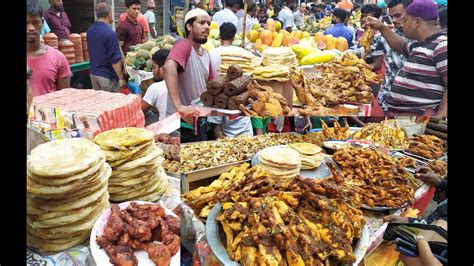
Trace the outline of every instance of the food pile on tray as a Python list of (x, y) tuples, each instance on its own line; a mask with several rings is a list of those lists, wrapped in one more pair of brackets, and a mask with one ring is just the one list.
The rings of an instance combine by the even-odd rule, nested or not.
[(148, 204), (139, 204), (131, 201), (127, 208), (121, 210), (120, 206), (116, 204), (112, 205), (110, 214), (105, 225), (99, 234), (97, 234), (95, 240), (99, 247), (105, 251), (109, 258), (109, 262), (115, 265), (138, 265), (138, 260), (134, 252), (140, 250), (146, 251), (150, 260), (156, 265), (170, 265), (171, 259), (178, 251), (180, 247), (180, 218), (166, 214), (164, 209), (158, 204), (146, 203)]
[(301, 160), (298, 151), (286, 146), (283, 147), (279, 146), (273, 146), (265, 149), (259, 152), (259, 162), (263, 169), (269, 172), (273, 175), (274, 180), (280, 183), (286, 183), (288, 182), (300, 173), (301, 165)]
[(433, 135), (429, 135), (423, 134), (422, 135), (416, 134), (409, 139), (409, 146), (407, 150), (410, 153), (421, 156), (428, 159), (437, 159), (443, 156), (445, 152), (446, 145), (444, 141)]
[(222, 174), (220, 178), (208, 187), (201, 187), (184, 195), (184, 200), (196, 211), (201, 210), (201, 218), (214, 203), (220, 201), (223, 207), (223, 212), (219, 215), (217, 220), (222, 224), (227, 240), (226, 248), (231, 259), (237, 261), (243, 265), (302, 265), (306, 263), (313, 265), (323, 265), (330, 261), (338, 263), (353, 263), (356, 259), (354, 255), (352, 246), (353, 240), (361, 237), (363, 227), (365, 223), (360, 210), (360, 197), (351, 186), (340, 179), (327, 178), (323, 179), (304, 179), (297, 176), (284, 186), (274, 180), (272, 176), (258, 165), (250, 168), (248, 164), (243, 164), (230, 172)]
[(322, 130), (317, 134), (320, 134), (323, 141), (330, 140), (346, 140), (350, 138), (349, 126), (346, 119), (344, 119), (345, 124), (343, 128), (336, 119), (334, 122), (334, 127), (330, 128), (327, 125), (323, 120), (321, 120), (322, 126)]
[(168, 188), (172, 186), (161, 164), (164, 160), (163, 156), (163, 150), (156, 146), (154, 138), (154, 133), (145, 129), (137, 128), (118, 128), (101, 133), (95, 137), (94, 141), (101, 147), (105, 154), (107, 159), (107, 163), (112, 167), (112, 175), (109, 180), (108, 189), (111, 201), (118, 202), (133, 200), (154, 201), (159, 200)]
[(405, 133), (398, 125), (392, 126), (388, 125), (384, 125), (382, 121), (382, 123), (370, 123), (365, 126), (359, 131), (355, 132), (352, 137), (353, 139), (366, 140), (379, 144), (383, 145), (389, 149), (405, 149), (408, 145), (408, 141)]
[(446, 176), (448, 171), (447, 167), (447, 163), (443, 161), (439, 160), (432, 160), (427, 163), (427, 166), (433, 170), (436, 173), (442, 176)]
[(288, 104), (287, 99), (280, 94), (273, 91), (272, 87), (268, 86), (263, 86), (259, 84), (256, 80), (252, 80), (247, 87), (248, 89), (250, 108), (248, 108), (242, 104), (240, 104), (239, 108), (245, 115), (250, 116), (269, 116), (273, 117), (291, 114), (291, 110)]
[(86, 139), (65, 139), (50, 142), (40, 145), (31, 151), (27, 164), (27, 241), (29, 245), (47, 253), (63, 251), (80, 243), (89, 237), (94, 223), (99, 216), (109, 205), (109, 195), (107, 191), (107, 182), (111, 174), (111, 169), (105, 161), (105, 156), (98, 146)]
[(363, 60), (352, 54), (345, 52), (341, 59), (315, 66), (317, 74), (313, 77), (306, 77), (303, 71), (292, 70), (290, 74), (291, 83), (298, 99), (305, 107), (299, 111), (303, 115), (317, 115), (321, 112), (320, 109), (324, 107), (328, 107), (345, 103), (368, 104), (372, 103), (373, 95), (372, 90), (369, 84), (374, 83), (381, 83), (380, 79)]
[(404, 168), (397, 160), (382, 152), (376, 149), (364, 148), (358, 149), (350, 147), (337, 150), (332, 157), (341, 166), (341, 174), (346, 180), (358, 185), (358, 192), (362, 195), (363, 203), (370, 207), (376, 206), (385, 207), (400, 207), (407, 202), (412, 202), (417, 185)]
[(157, 146), (163, 150), (165, 159), (162, 164), (162, 166), (166, 172), (176, 175), (180, 175), (180, 159), (179, 155), (180, 149), (180, 136), (172, 136), (168, 134), (164, 133), (159, 134), (155, 135), (155, 139)]

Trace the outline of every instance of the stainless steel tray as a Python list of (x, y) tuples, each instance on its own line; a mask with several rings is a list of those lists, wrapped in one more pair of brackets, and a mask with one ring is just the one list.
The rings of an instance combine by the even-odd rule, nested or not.
[(417, 165), (416, 169), (415, 169), (409, 167), (405, 167), (406, 170), (412, 173), (414, 173), (420, 168), (426, 165), (427, 163), (414, 157), (412, 157), (403, 153), (399, 151), (396, 151), (391, 154), (392, 157), (397, 158), (406, 157), (410, 157), (414, 159), (416, 161)]
[(216, 176), (218, 176), (223, 173), (230, 170), (234, 167), (241, 165), (243, 163), (249, 162), (250, 164), (250, 160), (242, 160), (244, 161), (239, 161), (225, 164), (209, 168), (202, 169), (189, 172), (183, 173), (180, 175), (188, 179), (188, 182), (192, 182), (211, 177)]
[(239, 110), (219, 109), (221, 108), (211, 107), (205, 106), (199, 98), (195, 99), (196, 100), (191, 101), (191, 105), (200, 109), (206, 110), (207, 111), (212, 113), (207, 115), (209, 116), (213, 116), (232, 115), (237, 115), (241, 114), (241, 111)]

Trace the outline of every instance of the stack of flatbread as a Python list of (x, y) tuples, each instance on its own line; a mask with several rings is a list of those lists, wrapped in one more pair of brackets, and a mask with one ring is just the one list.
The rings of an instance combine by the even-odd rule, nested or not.
[(119, 128), (103, 132), (96, 136), (94, 140), (102, 149), (105, 153), (108, 164), (112, 167), (112, 174), (109, 180), (108, 187), (111, 201), (117, 202), (133, 200), (156, 201), (160, 199), (163, 194), (171, 185), (171, 184), (161, 165), (164, 160), (162, 156), (163, 152), (155, 143), (153, 132), (140, 128)]
[(299, 153), (293, 149), (288, 147), (284, 147), (274, 146), (275, 147), (264, 148), (260, 153), (259, 157), (259, 161), (263, 168), (270, 172), (274, 175), (275, 181), (285, 184), (300, 173), (301, 163)]
[(235, 64), (239, 65), (243, 70), (244, 72), (250, 74), (255, 67), (260, 66), (261, 62), (261, 58), (256, 56), (252, 53), (240, 47), (230, 46), (232, 47), (227, 47), (227, 49), (221, 53), (220, 73), (226, 73), (228, 68), (232, 65)]
[(27, 162), (27, 240), (28, 244), (45, 252), (58, 252), (74, 246), (88, 239), (94, 223), (105, 209), (109, 207), (109, 195), (107, 191), (107, 182), (111, 174), (111, 169), (107, 163), (103, 151), (94, 143), (86, 139), (63, 139), (46, 143), (38, 146), (32, 150)]
[(266, 49), (265, 49), (262, 54), (262, 65), (264, 66), (277, 65), (281, 65), (285, 66), (294, 67), (298, 66), (298, 61), (296, 57), (296, 54), (292, 51), (290, 47), (280, 47), (276, 48), (270, 47)]
[(289, 69), (287, 66), (279, 65), (269, 65), (271, 66), (257, 67), (255, 68), (252, 73), (253, 78), (258, 80), (262, 80), (266, 81), (271, 80), (277, 81), (284, 82), (289, 80)]
[(322, 148), (316, 145), (310, 143), (306, 143), (302, 142), (304, 143), (295, 143), (288, 145), (295, 150), (300, 154), (301, 162), (301, 169), (307, 170), (316, 168), (320, 166), (324, 158), (324, 156), (322, 152)]

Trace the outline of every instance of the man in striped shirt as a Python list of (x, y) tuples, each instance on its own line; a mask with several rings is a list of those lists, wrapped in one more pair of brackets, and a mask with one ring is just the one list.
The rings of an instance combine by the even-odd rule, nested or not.
[(418, 41), (410, 44), (406, 43), (402, 38), (396, 34), (380, 21), (374, 18), (368, 18), (369, 24), (375, 29), (380, 31), (382, 35), (393, 50), (407, 57), (405, 64), (396, 77), (390, 92), (387, 98), (387, 103), (389, 115), (412, 115), (435, 116), (447, 116), (447, 38), (446, 33), (442, 31), (437, 21), (438, 17), (438, 12), (436, 4), (431, 0), (416, 0), (407, 7), (403, 20), (403, 31), (406, 37)]

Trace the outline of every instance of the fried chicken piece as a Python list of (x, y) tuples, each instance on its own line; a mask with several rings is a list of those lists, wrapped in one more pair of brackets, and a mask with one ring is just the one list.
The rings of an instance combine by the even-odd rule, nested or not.
[(144, 250), (148, 253), (149, 258), (157, 265), (161, 265), (165, 266), (170, 265), (171, 260), (171, 256), (170, 252), (166, 246), (160, 243), (153, 242), (148, 244), (144, 246)]
[(125, 232), (121, 237), (117, 243), (119, 244), (117, 245), (121, 245), (129, 247), (134, 250), (139, 250), (143, 249), (143, 245), (145, 244), (136, 239), (132, 238), (128, 232)]
[(399, 159), (398, 158), (399, 163), (404, 167), (409, 167), (415, 169), (417, 168), (417, 164), (415, 159), (408, 157), (403, 157)]
[(133, 219), (128, 228), (128, 232), (130, 236), (142, 242), (149, 241), (151, 240), (152, 233), (149, 225), (147, 222), (137, 219)]
[(175, 217), (171, 215), (165, 215), (165, 220), (168, 225), (170, 231), (178, 235), (180, 234), (180, 219), (179, 217)]
[(124, 222), (120, 216), (120, 208), (117, 204), (113, 204), (111, 207), (111, 213), (109, 218), (104, 228), (103, 232), (103, 236), (109, 241), (114, 241), (118, 240), (123, 233), (126, 227), (126, 223)]
[(164, 243), (169, 250), (172, 256), (177, 253), (180, 247), (180, 237), (177, 235), (173, 233), (169, 234), (171, 235), (170, 239), (172, 239), (166, 244)]
[(123, 245), (115, 246), (103, 236), (97, 236), (96, 241), (99, 246), (106, 252), (109, 257), (109, 262), (116, 266), (138, 266), (138, 261), (133, 251), (130, 247)]

